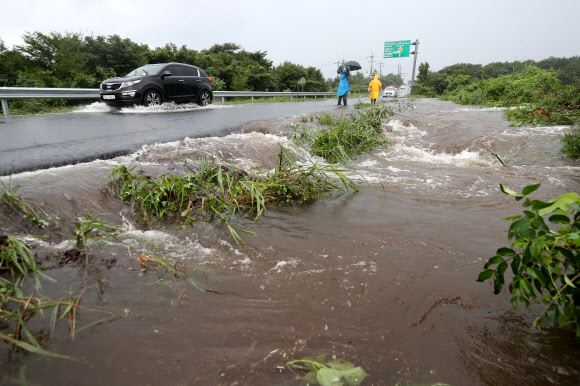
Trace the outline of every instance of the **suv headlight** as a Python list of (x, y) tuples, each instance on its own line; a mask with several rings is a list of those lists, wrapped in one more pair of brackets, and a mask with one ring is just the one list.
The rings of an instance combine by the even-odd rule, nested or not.
[(136, 80), (128, 82), (123, 82), (120, 87), (121, 88), (123, 88), (131, 86), (136, 84), (140, 82), (142, 80), (140, 79), (138, 80)]

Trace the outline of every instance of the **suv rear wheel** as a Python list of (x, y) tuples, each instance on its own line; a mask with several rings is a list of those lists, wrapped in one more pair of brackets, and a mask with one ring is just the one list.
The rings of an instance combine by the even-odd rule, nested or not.
[(160, 105), (163, 101), (163, 99), (161, 95), (158, 91), (154, 90), (150, 90), (145, 93), (145, 95), (143, 101), (143, 105), (148, 106)]
[(209, 93), (209, 92), (204, 90), (201, 93), (198, 100), (198, 104), (201, 106), (205, 106), (211, 104), (211, 97)]

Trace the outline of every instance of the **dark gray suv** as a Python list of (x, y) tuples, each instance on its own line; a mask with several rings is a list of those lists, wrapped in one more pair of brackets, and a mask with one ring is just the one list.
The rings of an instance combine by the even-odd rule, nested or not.
[(158, 105), (164, 102), (173, 101), (177, 103), (195, 102), (202, 106), (211, 104), (213, 97), (211, 78), (200, 68), (190, 65), (178, 63), (165, 63), (161, 64), (148, 64), (132, 71), (124, 77), (108, 79), (102, 82), (100, 86), (100, 100), (111, 106), (122, 106), (140, 104), (147, 106)]

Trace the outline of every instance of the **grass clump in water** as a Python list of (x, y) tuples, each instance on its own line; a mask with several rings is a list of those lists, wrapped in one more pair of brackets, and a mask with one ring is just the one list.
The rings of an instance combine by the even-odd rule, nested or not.
[(36, 283), (36, 288), (40, 288), (40, 277), (53, 280), (42, 273), (35, 260), (34, 254), (24, 243), (12, 236), (8, 235), (4, 236), (0, 236), (0, 295), (10, 295), (23, 296), (19, 285), (27, 278), (33, 277)]
[[(11, 185), (11, 177), (6, 185), (2, 180), (0, 183), (4, 190), (0, 196), (0, 200), (13, 210), (21, 213), (33, 224), (41, 228), (48, 226), (48, 222), (37, 213), (38, 209), (35, 208), (36, 204), (25, 199), (22, 195), (18, 194), (18, 190), (22, 187), (19, 185)], [(54, 219), (45, 212), (40, 209), (49, 221), (54, 221)]]
[(315, 131), (312, 135), (302, 131), (299, 137), (310, 145), (314, 154), (334, 163), (345, 162), (354, 156), (360, 155), (376, 147), (387, 147), (388, 139), (383, 133), (381, 127), (382, 119), (392, 116), (394, 112), (389, 107), (382, 105), (373, 105), (360, 103), (355, 106), (358, 111), (355, 115), (348, 117), (337, 116), (329, 114), (323, 114), (317, 117), (318, 124), (325, 128)]
[(140, 268), (143, 273), (147, 272), (148, 268), (160, 268), (169, 272), (175, 282), (180, 279), (183, 279), (202, 292), (206, 291), (202, 284), (191, 278), (187, 271), (184, 263), (169, 256), (165, 256), (160, 252), (158, 250), (158, 256), (154, 256), (146, 253), (142, 253), (139, 258), (139, 262)]
[[(351, 189), (358, 191), (357, 185), (343, 174), (344, 171), (330, 165), (323, 166), (316, 164), (309, 166), (298, 165), (281, 145), (275, 170), (263, 177), (252, 176), (244, 171), (217, 165), (206, 160), (201, 159), (198, 173), (190, 173), (182, 176), (174, 175), (161, 175), (155, 178), (138, 173), (121, 166), (111, 172), (110, 177), (118, 181), (119, 197), (126, 203), (131, 203), (133, 211), (138, 211), (140, 219), (146, 222), (163, 219), (170, 214), (178, 214), (185, 225), (198, 221), (222, 220), (228, 227), (232, 235), (237, 242), (243, 241), (237, 232), (252, 233), (240, 229), (231, 224), (230, 220), (234, 214), (252, 212), (257, 220), (265, 210), (267, 205), (291, 202), (310, 202), (325, 196), (335, 190)], [(329, 177), (330, 172), (340, 179), (342, 186), (332, 182)]]
[(98, 241), (100, 238), (105, 237), (116, 241), (122, 243), (116, 236), (122, 231), (122, 229), (106, 221), (100, 219), (90, 211), (82, 216), (82, 213), (78, 215), (74, 225), (75, 227), (72, 233), (72, 237), (71, 242), (76, 242), (76, 248), (84, 250), (86, 263), (85, 266), (85, 271), (88, 271), (89, 261), (89, 254), (88, 245), (89, 241)]

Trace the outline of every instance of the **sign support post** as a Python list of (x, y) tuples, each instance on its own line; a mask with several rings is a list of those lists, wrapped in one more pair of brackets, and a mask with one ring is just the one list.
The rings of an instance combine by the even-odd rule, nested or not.
[(413, 86), (415, 83), (415, 72), (416, 68), (417, 56), (419, 52), (418, 48), (419, 46), (419, 41), (417, 38), (416, 41), (411, 45), (415, 45), (415, 51), (414, 51), (410, 53), (414, 55), (414, 60), (412, 74), (411, 86)]

